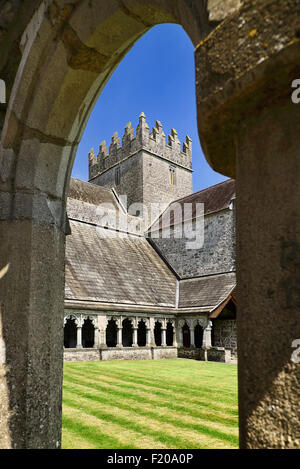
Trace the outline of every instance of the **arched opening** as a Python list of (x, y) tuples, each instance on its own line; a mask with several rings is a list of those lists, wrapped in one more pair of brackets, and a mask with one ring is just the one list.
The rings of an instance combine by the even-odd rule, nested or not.
[[(56, 403), (57, 410), (48, 415), (53, 429), (49, 446), (55, 446), (60, 440), (60, 425), (55, 424), (60, 412), (60, 386), (62, 366), (58, 350), (62, 349), (63, 339), (62, 317), (64, 294), (63, 288), (64, 254), (65, 233), (69, 232), (65, 209), (69, 180), (76, 150), (92, 108), (114, 69), (136, 40), (155, 24), (166, 22), (186, 24), (195, 45), (202, 39), (202, 22), (206, 21), (201, 9), (185, 7), (177, 14), (173, 1), (165, 0), (148, 11), (134, 15), (119, 10), (119, 2), (79, 2), (62, 12), (59, 6), (50, 11), (46, 19), (48, 35), (48, 21), (56, 25), (46, 38), (43, 33), (43, 22), (40, 18), (41, 32), (32, 36), (32, 41), (27, 41), (22, 68), (19, 73), (20, 87), (16, 87), (10, 107), (11, 114), (7, 118), (7, 127), (13, 129), (3, 137), (4, 148), (8, 150), (4, 157), (16, 167), (16, 176), (13, 180), (17, 192), (21, 186), (20, 196), (28, 194), (28, 221), (38, 220), (42, 213), (42, 223), (32, 223), (32, 230), (27, 230), (30, 235), (22, 237), (22, 258), (15, 262), (15, 257), (3, 255), (3, 266), (11, 262), (26, 266), (24, 273), (24, 285), (36, 283), (36, 296), (28, 296), (28, 313), (36, 317), (38, 312), (41, 326), (38, 330), (44, 335), (49, 331), (49, 317), (52, 322), (51, 332), (53, 336), (49, 342), (50, 350), (36, 349), (31, 353), (51, 356), (51, 366), (35, 371), (36, 382), (48, 382), (48, 370), (57, 364), (56, 382), (51, 388), (50, 402)], [(91, 322), (85, 321), (82, 332), (82, 347), (93, 346)], [(132, 346), (132, 326), (123, 321), (123, 346)], [(161, 345), (161, 324), (156, 324), (156, 344)], [(115, 346), (116, 326), (114, 322), (110, 345)], [(47, 446), (50, 437), (41, 436), (39, 444)], [(119, 22), (112, 19), (120, 14), (124, 19), (119, 21), (127, 27), (121, 28)], [(16, 306), (8, 305), (13, 314), (21, 302), (15, 301)], [(48, 402), (48, 390), (41, 398), (39, 402)], [(12, 246), (18, 245), (11, 228)], [(35, 249), (33, 239), (44, 241)], [(25, 360), (19, 368), (21, 374), (26, 368)], [(201, 17), (201, 21), (195, 20), (195, 9)], [(14, 337), (9, 325), (7, 335)], [(19, 134), (25, 141), (16, 141)], [(68, 28), (68, 34), (64, 35), (64, 27)], [(26, 53), (30, 59), (26, 63)], [(37, 198), (40, 204), (37, 211)]]
[(117, 343), (117, 327), (116, 322), (112, 317), (108, 322), (106, 329), (106, 343), (107, 347), (116, 347)]
[(132, 322), (127, 318), (123, 320), (122, 325), (123, 326), (122, 333), (122, 345), (125, 347), (131, 347), (133, 343), (133, 331)]
[(195, 346), (196, 348), (200, 348), (202, 347), (203, 339), (203, 327), (202, 329), (201, 325), (197, 324), (195, 327), (194, 333), (195, 335)]
[(155, 324), (154, 332), (155, 344), (157, 346), (161, 346), (162, 344), (162, 326), (160, 322), (158, 321), (156, 321)]
[(170, 322), (167, 323), (166, 334), (166, 345), (169, 346), (173, 346), (174, 331), (174, 327), (172, 323)]
[(92, 348), (94, 345), (94, 341), (95, 329), (93, 324), (90, 318), (84, 319), (84, 323), (82, 329), (82, 344), (83, 348)]
[(68, 318), (65, 324), (64, 329), (64, 347), (67, 348), (76, 348), (77, 340), (77, 327), (74, 319), (70, 318)]
[(139, 347), (143, 347), (146, 346), (146, 325), (145, 321), (141, 320), (140, 320), (138, 324), (137, 339), (138, 337), (138, 345)]
[(182, 328), (183, 346), (183, 347), (188, 348), (190, 348), (191, 343), (190, 338), (190, 330), (189, 326), (185, 323)]

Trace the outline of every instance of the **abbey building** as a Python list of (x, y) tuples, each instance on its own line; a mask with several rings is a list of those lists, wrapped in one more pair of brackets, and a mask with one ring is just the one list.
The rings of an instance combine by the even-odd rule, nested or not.
[(71, 179), (67, 210), (71, 234), (67, 237), (66, 260), (64, 347), (64, 360), (152, 359), (181, 357), (230, 362), (236, 358), (235, 197), (235, 182), (229, 180), (192, 194), (192, 142), (188, 136), (182, 147), (176, 132), (173, 128), (167, 142), (161, 123), (157, 121), (151, 133), (142, 112), (136, 134), (129, 123), (121, 140), (115, 133), (108, 149), (103, 141), (97, 155), (92, 150), (89, 155), (89, 183)]

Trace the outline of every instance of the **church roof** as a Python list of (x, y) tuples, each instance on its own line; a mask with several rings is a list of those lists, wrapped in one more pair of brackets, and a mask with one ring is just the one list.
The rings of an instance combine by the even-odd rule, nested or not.
[(118, 211), (118, 204), (115, 196), (112, 190), (83, 181), (71, 177), (70, 183), (68, 199), (75, 199), (79, 201), (95, 205), (98, 205), (104, 203), (111, 203)]
[[(140, 221), (137, 217), (131, 217), (124, 211), (116, 194), (111, 190), (82, 181), (71, 179), (67, 209), (72, 234), (66, 238), (65, 299), (82, 303), (117, 304), (126, 307), (161, 307), (180, 312), (189, 309), (191, 313), (197, 308), (213, 313), (231, 294), (236, 284), (235, 272), (232, 272), (189, 279), (178, 280), (175, 274), (153, 246), (141, 235), (143, 231), (139, 225)], [(234, 180), (229, 180), (179, 200), (181, 201), (204, 202), (206, 208), (205, 213), (227, 209), (234, 195)], [(130, 234), (122, 232), (114, 222), (104, 223), (107, 218), (99, 208), (102, 204), (108, 204), (112, 211), (116, 210), (122, 218), (131, 221)], [(178, 304), (176, 309), (176, 299), (178, 295)]]
[(221, 303), (226, 300), (235, 287), (236, 283), (236, 276), (234, 272), (227, 273), (195, 278), (191, 279), (181, 280), (179, 284), (179, 308), (207, 307), (211, 310), (217, 307)]
[[(164, 228), (167, 226), (172, 226), (182, 220), (192, 219), (196, 217), (196, 203), (204, 203), (204, 215), (207, 215), (224, 210), (229, 208), (231, 201), (235, 196), (235, 180), (229, 179), (225, 181), (177, 200), (176, 200), (170, 204), (159, 218), (151, 227), (148, 232)], [(185, 212), (183, 210), (184, 204), (188, 204), (192, 204), (191, 213), (188, 213), (188, 219)], [(181, 207), (180, 214), (174, 210), (175, 206)]]
[(108, 189), (86, 182), (75, 179), (71, 179), (68, 199), (67, 204), (67, 212), (69, 220), (75, 220), (94, 225), (105, 227), (114, 230), (129, 232), (132, 234), (137, 234), (143, 237), (144, 229), (143, 219), (129, 215), (123, 207), (117, 193), (113, 190)]
[(72, 234), (67, 237), (66, 248), (66, 281), (65, 296), (67, 300), (93, 301), (123, 304), (132, 304), (174, 307), (176, 295), (176, 279), (160, 257), (144, 238), (136, 236), (127, 237), (111, 237), (112, 231), (76, 221), (70, 220)]

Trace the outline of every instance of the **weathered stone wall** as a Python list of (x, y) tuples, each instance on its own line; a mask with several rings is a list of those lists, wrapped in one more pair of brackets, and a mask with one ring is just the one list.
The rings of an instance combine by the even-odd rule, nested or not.
[[(163, 239), (164, 231), (160, 233), (160, 238), (154, 238), (155, 234), (150, 235), (153, 241), (162, 254), (177, 273), (183, 278), (214, 274), (224, 272), (235, 271), (235, 219), (233, 210), (224, 210), (224, 211), (206, 216), (204, 222), (204, 246), (200, 249), (187, 249), (186, 245), (190, 238), (185, 237), (179, 238), (174, 238), (174, 227), (170, 228), (170, 239)], [(196, 226), (196, 221), (185, 222), (185, 231), (190, 237), (192, 230), (195, 234)]]
[(100, 359), (100, 350), (91, 349), (87, 348), (88, 349), (64, 349), (64, 361), (69, 361), (73, 362), (82, 361), (99, 361)]
[(228, 349), (213, 347), (207, 351), (207, 360), (209, 361), (227, 363), (231, 363), (232, 358), (231, 351)]
[(211, 361), (227, 363), (231, 363), (231, 354), (230, 350), (223, 348), (219, 348), (213, 347), (205, 351), (204, 349), (200, 348), (186, 348), (182, 347), (178, 349), (178, 358), (192, 359), (204, 361), (204, 360)]
[[(143, 202), (143, 166), (142, 155), (140, 152), (122, 161), (121, 165), (114, 166), (93, 179), (89, 182), (110, 189), (114, 188), (119, 196), (127, 195), (127, 201), (128, 207), (135, 202)], [(120, 169), (120, 184), (117, 186), (115, 179), (115, 173), (118, 166)]]
[[(115, 133), (108, 152), (105, 142), (101, 143), (99, 153), (96, 157), (92, 149), (89, 155), (89, 172), (90, 182), (110, 189), (114, 188), (120, 196), (127, 195), (127, 207), (134, 203), (142, 203), (147, 207), (148, 211), (147, 219), (149, 219), (148, 227), (151, 223), (149, 217), (152, 212), (152, 223), (170, 202), (192, 193), (192, 141), (187, 136), (182, 149), (176, 132), (173, 128), (166, 145), (166, 137), (162, 130), (162, 125), (157, 121), (151, 135), (142, 113), (137, 131), (137, 137), (134, 139), (134, 130), (128, 125), (125, 129), (121, 147), (120, 139)], [(169, 179), (170, 165), (175, 169), (175, 185), (171, 184)], [(151, 212), (151, 204), (160, 204), (159, 208)], [(116, 183), (116, 171), (120, 171), (120, 181)], [(145, 212), (141, 209), (140, 214), (145, 216)]]
[(151, 347), (138, 348), (130, 347), (124, 347), (122, 348), (109, 348), (101, 350), (101, 360), (107, 361), (112, 360), (148, 360), (152, 358), (151, 353)]
[(216, 347), (223, 347), (231, 350), (232, 355), (235, 357), (237, 356), (237, 335), (236, 320), (232, 320), (228, 319), (224, 320), (220, 319), (214, 319), (213, 322), (213, 345)]
[(111, 144), (108, 151), (104, 140), (101, 144), (98, 155), (95, 155), (93, 149), (89, 152), (89, 178), (91, 179), (111, 167), (143, 149), (155, 154), (173, 163), (181, 165), (192, 170), (192, 142), (188, 135), (181, 149), (181, 144), (178, 138), (177, 131), (173, 128), (168, 138), (168, 145), (166, 142), (166, 136), (163, 131), (161, 123), (157, 121), (152, 133), (149, 133), (149, 127), (145, 119), (145, 115), (142, 113), (139, 118), (139, 123), (136, 133), (136, 139), (134, 136), (134, 130), (131, 126), (131, 123), (127, 124), (124, 135), (122, 139), (122, 144), (117, 132), (113, 135)]
[(204, 350), (200, 348), (189, 348), (181, 347), (179, 348), (178, 349), (178, 358), (182, 358), (200, 360), (204, 360)]
[(166, 207), (171, 202), (175, 200), (191, 194), (193, 192), (192, 177), (192, 172), (184, 167), (173, 165), (175, 169), (175, 185), (171, 185), (169, 181), (169, 176), (170, 162), (167, 161), (145, 151), (143, 151), (143, 200), (150, 213), (151, 204), (161, 204), (160, 213), (153, 213), (152, 221), (154, 222), (157, 217)]
[(95, 349), (64, 349), (64, 361), (97, 361), (101, 360), (105, 361), (116, 360), (145, 360), (158, 359), (177, 358), (177, 347), (121, 347), (123, 348), (116, 347), (111, 348)]
[(152, 349), (152, 358), (155, 359), (178, 358), (178, 352), (177, 347), (157, 347)]

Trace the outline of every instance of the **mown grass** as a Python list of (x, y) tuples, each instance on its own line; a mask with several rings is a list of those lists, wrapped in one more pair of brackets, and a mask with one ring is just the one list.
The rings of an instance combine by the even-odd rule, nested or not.
[(167, 360), (92, 362), (64, 363), (63, 399), (63, 448), (142, 449), (163, 449), (238, 448), (237, 367), (233, 365), (177, 359)]

